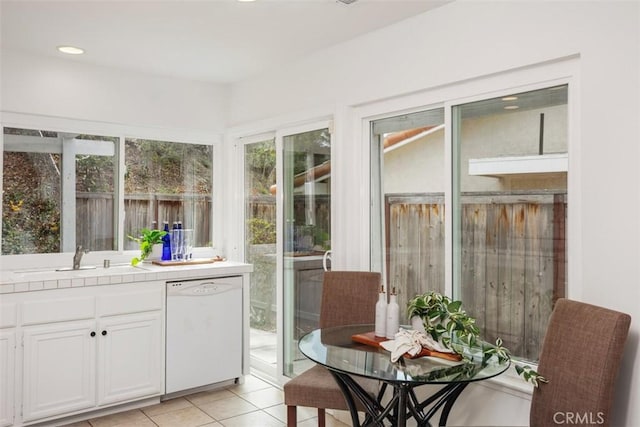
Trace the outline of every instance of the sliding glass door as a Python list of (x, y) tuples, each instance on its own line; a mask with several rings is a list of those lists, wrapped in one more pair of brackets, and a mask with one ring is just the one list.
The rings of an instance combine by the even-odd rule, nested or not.
[(325, 121), (241, 139), (244, 174), (244, 223), (245, 261), (253, 264), (254, 270), (251, 276), (250, 301), (250, 352), (251, 366), (255, 373), (269, 380), (277, 382), (296, 375), (312, 365), (298, 352), (297, 343), (302, 335), (318, 327), (319, 313), (324, 267), (331, 264), (324, 261), (324, 255), (331, 247), (331, 137), (329, 123)]
[(318, 327), (323, 275), (323, 254), (330, 249), (331, 217), (331, 137), (328, 126), (315, 126), (282, 131), (281, 141), (282, 165), (282, 193), (278, 200), (282, 207), (282, 239), (279, 243), (282, 255), (283, 311), (283, 375), (294, 376), (307, 369), (310, 365), (308, 360), (299, 353), (297, 345), (299, 338), (306, 333)]
[(262, 373), (263, 376), (275, 379), (277, 371), (277, 293), (276, 278), (277, 274), (276, 211), (276, 157), (275, 134), (254, 137), (244, 143), (244, 205), (245, 219), (244, 223), (245, 261), (253, 265), (250, 289), (250, 357), (252, 368)]

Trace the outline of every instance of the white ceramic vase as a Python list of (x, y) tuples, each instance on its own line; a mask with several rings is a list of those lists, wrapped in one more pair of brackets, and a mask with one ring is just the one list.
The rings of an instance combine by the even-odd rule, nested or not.
[(418, 331), (419, 331), (426, 334), (426, 333), (423, 322), (421, 317), (417, 316), (413, 316), (411, 319), (411, 325), (413, 330)]
[(143, 261), (150, 263), (154, 261), (158, 261), (161, 260), (162, 256), (162, 249), (163, 245), (160, 243), (161, 244), (156, 244), (152, 246), (152, 250), (148, 257)]

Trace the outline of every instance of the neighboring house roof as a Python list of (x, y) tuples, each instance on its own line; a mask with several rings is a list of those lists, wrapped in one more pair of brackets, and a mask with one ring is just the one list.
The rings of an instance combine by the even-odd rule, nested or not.
[[(417, 139), (422, 136), (440, 129), (444, 125), (430, 126), (415, 128), (388, 134), (384, 139), (382, 148), (386, 151), (403, 143), (408, 143), (411, 138)], [(315, 182), (324, 180), (330, 177), (331, 173), (331, 165), (330, 160), (294, 176), (293, 184), (295, 188), (303, 186), (305, 182), (315, 181)], [(270, 193), (275, 196), (277, 185), (275, 184), (270, 187)]]

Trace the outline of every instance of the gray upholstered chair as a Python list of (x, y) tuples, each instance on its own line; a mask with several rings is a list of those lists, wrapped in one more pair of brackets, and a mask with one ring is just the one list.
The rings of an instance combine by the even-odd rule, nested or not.
[(538, 368), (538, 372), (550, 381), (546, 384), (542, 384), (533, 391), (530, 415), (530, 426), (535, 427), (547, 427), (557, 425), (591, 425), (606, 426), (610, 425), (610, 412), (613, 402), (614, 386), (631, 320), (629, 315), (597, 306), (560, 298), (556, 303), (552, 313), (542, 347)]
[[(379, 273), (367, 272), (337, 271), (329, 271), (324, 273), (319, 325), (321, 328), (344, 325), (374, 323), (375, 317), (375, 305), (377, 301), (381, 278)], [(318, 426), (325, 426), (325, 409), (349, 410), (342, 392), (333, 377), (326, 368), (320, 365), (316, 365), (291, 380), (284, 385), (284, 398), (287, 409), (287, 423), (289, 427), (296, 425), (297, 417), (296, 407), (301, 406), (318, 408)], [(361, 386), (373, 396), (378, 392), (378, 381), (364, 379), (357, 379)]]

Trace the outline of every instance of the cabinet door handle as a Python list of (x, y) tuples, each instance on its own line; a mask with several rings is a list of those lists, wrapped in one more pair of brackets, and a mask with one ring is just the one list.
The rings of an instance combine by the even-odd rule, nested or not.
[(104, 330), (100, 333), (104, 336), (108, 335), (107, 334), (107, 331), (105, 330)]
[(95, 331), (92, 331), (90, 334), (91, 337), (95, 337), (96, 333)]

